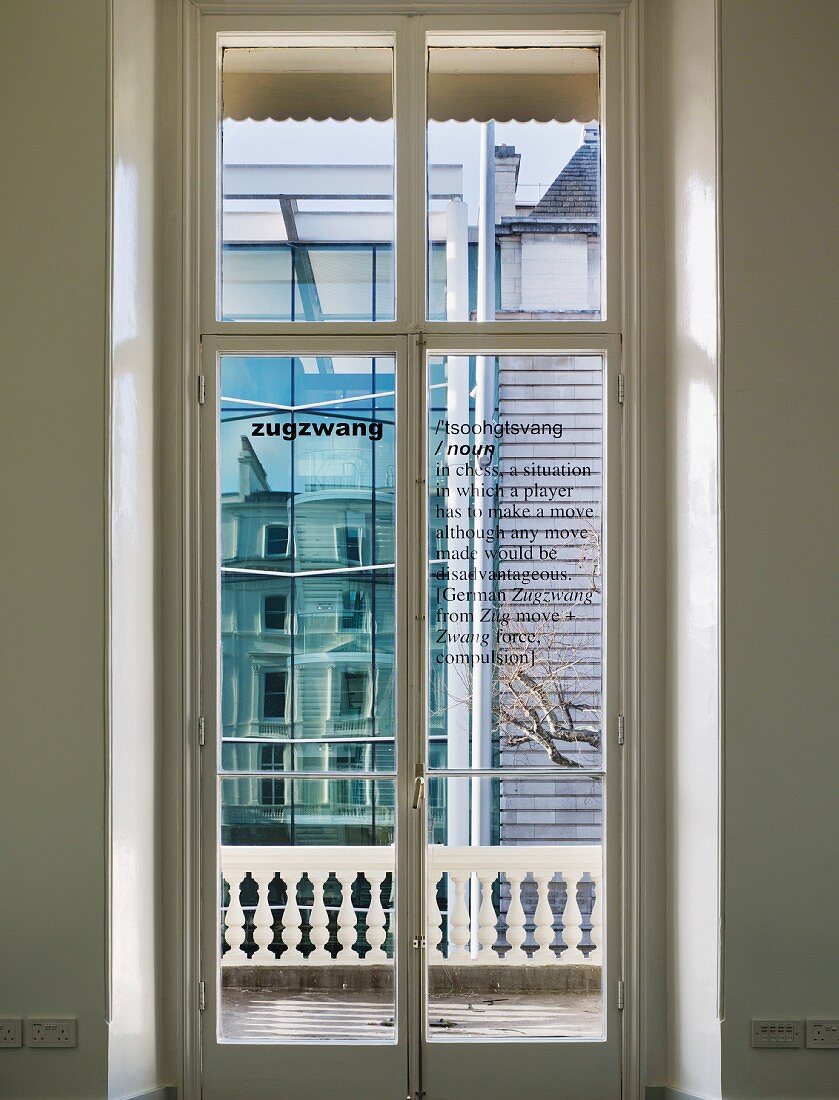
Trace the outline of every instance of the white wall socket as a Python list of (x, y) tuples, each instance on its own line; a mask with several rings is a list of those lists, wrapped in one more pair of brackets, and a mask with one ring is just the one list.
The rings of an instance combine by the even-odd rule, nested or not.
[(22, 1034), (21, 1019), (17, 1018), (0, 1018), (0, 1048), (13, 1047), (21, 1047), (22, 1043)]
[(826, 1049), (839, 1049), (839, 1020), (806, 1020), (806, 1044), (807, 1048)]
[(71, 1048), (77, 1046), (77, 1022), (75, 1018), (35, 1018), (26, 1020), (26, 1045), (32, 1047), (57, 1048)]

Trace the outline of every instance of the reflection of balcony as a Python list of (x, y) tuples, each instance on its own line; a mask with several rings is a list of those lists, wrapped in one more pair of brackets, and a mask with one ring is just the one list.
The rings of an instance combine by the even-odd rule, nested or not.
[[(452, 967), (600, 967), (602, 960), (601, 846), (595, 845), (450, 847), (432, 844), (428, 851), (428, 882), (427, 947), (430, 963)], [(388, 964), (393, 961), (392, 943), (385, 944), (387, 917), (382, 901), (382, 884), (394, 870), (393, 847), (225, 847), (221, 849), (221, 872), (230, 890), (230, 902), (224, 915), (226, 951), (221, 964), (226, 968)], [(253, 912), (252, 944), (246, 944), (246, 916), (241, 897), (242, 882), (249, 876), (255, 882), (259, 898)], [(443, 918), (436, 901), (436, 885), (447, 876), (450, 894), (447, 943), (443, 933)], [(353, 902), (353, 887), (362, 878), (371, 892), (369, 907), (362, 908)], [(325, 900), (326, 883), (334, 877), (340, 891), (341, 905), (328, 911)], [(269, 889), (280, 880), (287, 900), (282, 905), (269, 901)], [(592, 893), (594, 902), (589, 916), (582, 915), (577, 892)], [(470, 893), (477, 911), (470, 919)]]
[(260, 722), (258, 728), (259, 736), (270, 737), (285, 738), (289, 737), (292, 725), (291, 721), (283, 720), (278, 721), (266, 722)]
[(345, 735), (350, 734), (361, 736), (373, 736), (372, 719), (369, 717), (349, 717), (343, 718), (339, 717), (328, 720), (326, 724), (326, 736), (333, 734)]

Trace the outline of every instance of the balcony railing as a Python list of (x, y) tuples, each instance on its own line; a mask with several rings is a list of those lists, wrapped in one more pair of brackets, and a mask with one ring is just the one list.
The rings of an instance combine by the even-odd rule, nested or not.
[[(427, 951), (431, 964), (480, 965), (601, 965), (602, 949), (601, 846), (595, 845), (451, 847), (431, 844), (427, 858), (428, 880)], [(221, 871), (231, 896), (223, 913), (225, 952), (221, 963), (224, 967), (366, 965), (391, 962), (394, 949), (387, 933), (388, 913), (382, 901), (382, 885), (395, 868), (393, 847), (226, 847), (221, 848)], [(242, 905), (242, 884), (250, 875), (258, 893), (255, 907)], [(448, 921), (437, 904), (436, 886), (445, 876), (448, 881)], [(353, 887), (362, 878), (369, 889), (369, 906), (353, 900)], [(283, 905), (269, 902), (269, 890), (278, 878), (286, 891)], [(327, 881), (335, 877), (341, 902), (327, 906)], [(246, 909), (252, 921), (252, 944), (246, 944)], [(587, 913), (581, 912), (578, 893), (588, 899)]]

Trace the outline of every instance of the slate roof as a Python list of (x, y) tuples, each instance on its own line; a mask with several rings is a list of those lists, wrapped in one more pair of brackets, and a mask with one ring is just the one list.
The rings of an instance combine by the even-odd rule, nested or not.
[(529, 214), (527, 220), (549, 220), (575, 218), (599, 218), (599, 167), (600, 155), (599, 132), (595, 127), (586, 127), (584, 142), (573, 155), (570, 160)]

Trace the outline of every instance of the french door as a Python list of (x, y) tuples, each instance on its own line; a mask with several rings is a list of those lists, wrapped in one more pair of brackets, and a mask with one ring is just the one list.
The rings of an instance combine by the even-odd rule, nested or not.
[(620, 766), (616, 735), (620, 705), (621, 416), (618, 401), (619, 341), (609, 336), (479, 335), (465, 331), (425, 335), (204, 337), (200, 420), (202, 668), (201, 860), (202, 1088), (206, 1100), (297, 1100), (304, 1097), (450, 1100), (521, 1093), (533, 1099), (612, 1100), (620, 1096)]

